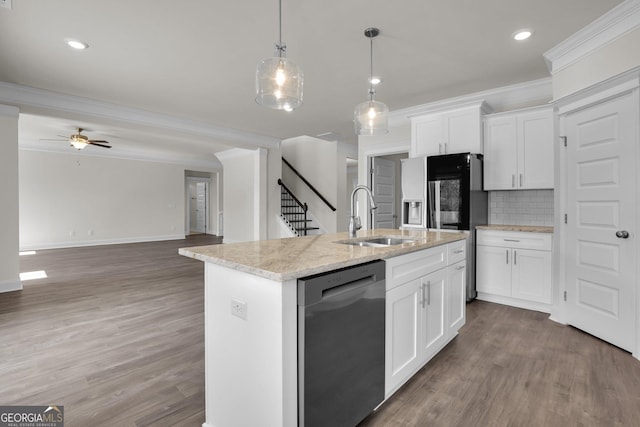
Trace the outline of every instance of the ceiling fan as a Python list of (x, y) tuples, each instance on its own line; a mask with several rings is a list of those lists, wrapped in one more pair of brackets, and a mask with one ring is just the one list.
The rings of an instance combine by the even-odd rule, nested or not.
[(87, 136), (82, 134), (83, 128), (77, 128), (77, 133), (73, 134), (68, 137), (68, 141), (71, 145), (79, 150), (83, 149), (88, 145), (93, 145), (105, 148), (112, 148), (107, 140), (90, 140)]

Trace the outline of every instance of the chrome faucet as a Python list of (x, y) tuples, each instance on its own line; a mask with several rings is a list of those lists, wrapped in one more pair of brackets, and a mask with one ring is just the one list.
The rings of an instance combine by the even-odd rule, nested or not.
[[(370, 204), (370, 209), (373, 210), (377, 208), (371, 190), (367, 186), (363, 185), (357, 185), (353, 190), (351, 194), (351, 207), (349, 225), (348, 229), (349, 231), (349, 237), (356, 237), (356, 231), (362, 228), (361, 223), (359, 216), (355, 216), (356, 192), (361, 189), (365, 190), (369, 198)], [(371, 227), (373, 230), (373, 223)]]

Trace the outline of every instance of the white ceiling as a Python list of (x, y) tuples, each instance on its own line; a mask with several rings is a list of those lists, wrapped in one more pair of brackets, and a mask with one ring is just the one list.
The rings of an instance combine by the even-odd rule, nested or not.
[[(352, 122), (353, 107), (368, 96), (369, 40), (362, 35), (365, 28), (376, 25), (382, 32), (374, 41), (374, 73), (383, 77), (376, 98), (395, 110), (469, 93), (542, 78), (549, 75), (541, 54), (622, 2), (618, 0), (363, 0), (283, 1), (283, 36), (289, 57), (297, 61), (305, 73), (303, 106), (290, 114), (259, 107), (254, 100), (255, 67), (259, 60), (272, 55), (277, 36), (278, 1), (256, 0), (232, 1), (193, 0), (181, 2), (164, 0), (13, 0), (13, 10), (0, 8), (0, 81), (43, 89), (167, 115), (217, 128), (230, 128), (280, 139), (333, 132), (344, 142), (356, 142)], [(86, 127), (91, 138), (109, 139), (122, 155), (148, 149), (197, 157), (235, 146), (235, 142), (221, 138), (197, 137), (78, 115), (26, 111), (32, 115), (20, 120), (20, 143), (70, 134), (75, 126)], [(515, 42), (510, 35), (519, 28), (532, 28), (535, 36), (524, 42)], [(64, 38), (77, 38), (91, 45), (86, 51), (75, 51), (66, 46)]]

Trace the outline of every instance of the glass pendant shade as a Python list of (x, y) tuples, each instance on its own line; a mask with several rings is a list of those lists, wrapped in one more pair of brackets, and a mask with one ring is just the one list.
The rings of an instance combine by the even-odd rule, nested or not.
[(364, 34), (370, 41), (370, 72), (369, 81), (370, 85), (369, 92), (369, 100), (361, 103), (357, 105), (354, 111), (354, 117), (355, 133), (358, 135), (382, 135), (388, 133), (388, 121), (389, 111), (387, 106), (383, 103), (374, 100), (375, 92), (373, 88), (373, 38), (379, 35), (379, 29), (371, 27), (364, 30)]
[(277, 56), (262, 60), (258, 64), (256, 72), (256, 102), (262, 106), (277, 110), (292, 111), (302, 105), (303, 99), (303, 73), (301, 69), (294, 61), (283, 56)]
[(354, 113), (355, 132), (359, 135), (382, 135), (388, 133), (388, 115), (389, 111), (387, 106), (383, 103), (372, 99), (367, 101), (363, 102), (356, 106)]

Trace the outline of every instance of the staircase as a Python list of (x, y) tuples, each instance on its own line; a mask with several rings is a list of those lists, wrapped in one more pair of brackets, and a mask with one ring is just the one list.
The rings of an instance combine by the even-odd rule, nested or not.
[(312, 226), (309, 224), (313, 221), (307, 217), (308, 208), (306, 203), (301, 203), (282, 182), (281, 180), (277, 180), (281, 187), (281, 217), (293, 232), (296, 236), (307, 235), (309, 231), (319, 230), (319, 227)]

